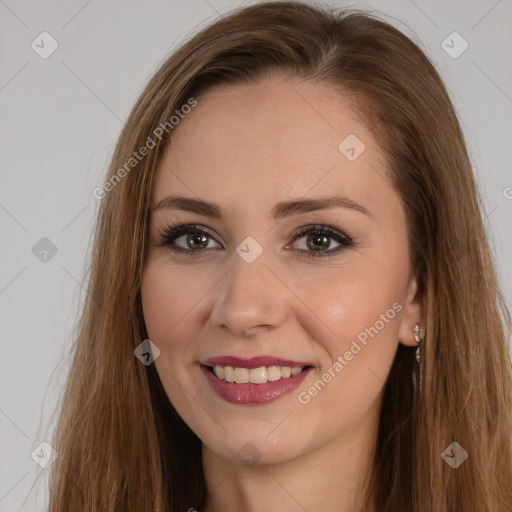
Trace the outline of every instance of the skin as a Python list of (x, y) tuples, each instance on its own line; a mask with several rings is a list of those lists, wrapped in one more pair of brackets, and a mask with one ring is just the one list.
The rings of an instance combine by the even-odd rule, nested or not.
[[(172, 133), (173, 141), (166, 146), (154, 177), (151, 205), (174, 193), (219, 203), (225, 216), (225, 222), (195, 213), (160, 208), (150, 214), (149, 241), (142, 281), (143, 312), (149, 337), (162, 351), (154, 362), (163, 385), (178, 413), (203, 442), (203, 466), (209, 493), (205, 511), (315, 510), (352, 512), (360, 509), (374, 452), (384, 385), (399, 343), (415, 347), (412, 329), (417, 322), (424, 326), (423, 300), (417, 290), (417, 280), (410, 268), (405, 216), (397, 192), (390, 186), (382, 152), (370, 131), (358, 118), (343, 95), (328, 86), (275, 77), (253, 85), (218, 86), (198, 99), (198, 104)], [(271, 355), (311, 363), (315, 368), (298, 389), (275, 401), (262, 405), (242, 405), (226, 402), (212, 391), (200, 369), (199, 362), (220, 355), (254, 356)], [(303, 258), (295, 251), (314, 252), (307, 234), (294, 241), (288, 235), (293, 228), (330, 223), (334, 229), (354, 238), (354, 245), (325, 258)], [(402, 308), (306, 405), (298, 400), (350, 347), (359, 334), (377, 322), (396, 302)], [(271, 218), (272, 207), (280, 201), (325, 197), (341, 194), (367, 209), (370, 215), (344, 207), (298, 214), (277, 221)], [(192, 257), (173, 253), (171, 247), (157, 247), (158, 235), (171, 222), (199, 224), (215, 235), (199, 249), (183, 234), (176, 241), (177, 246), (203, 252)], [(349, 161), (337, 147), (352, 132), (367, 146), (355, 161)], [(248, 235), (254, 238), (264, 250), (250, 265), (235, 250)], [(248, 442), (256, 446), (260, 455), (256, 465), (242, 464), (237, 454)], [(325, 253), (340, 246), (332, 237), (318, 243)]]

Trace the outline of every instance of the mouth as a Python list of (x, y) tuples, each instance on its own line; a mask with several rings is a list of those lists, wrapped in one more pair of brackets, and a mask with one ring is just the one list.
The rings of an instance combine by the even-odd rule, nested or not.
[(229, 383), (244, 384), (251, 384), (260, 385), (269, 382), (274, 382), (294, 377), (307, 370), (313, 368), (311, 365), (301, 366), (264, 366), (253, 368), (238, 367), (215, 365), (216, 366), (202, 365), (205, 368), (219, 379)]
[(313, 372), (314, 367), (310, 365), (298, 366), (263, 366), (252, 368), (201, 364), (200, 368), (207, 382), (216, 395), (228, 402), (236, 404), (253, 405), (265, 404), (276, 400), (292, 392)]

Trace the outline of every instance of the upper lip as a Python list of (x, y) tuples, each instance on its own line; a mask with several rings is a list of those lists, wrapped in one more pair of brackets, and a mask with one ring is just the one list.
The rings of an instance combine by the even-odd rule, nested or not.
[(201, 364), (208, 366), (227, 366), (251, 369), (255, 368), (275, 366), (298, 367), (313, 366), (307, 362), (300, 362), (287, 359), (284, 359), (274, 356), (263, 355), (246, 359), (247, 358), (241, 358), (234, 356), (223, 356), (213, 357), (205, 360)]

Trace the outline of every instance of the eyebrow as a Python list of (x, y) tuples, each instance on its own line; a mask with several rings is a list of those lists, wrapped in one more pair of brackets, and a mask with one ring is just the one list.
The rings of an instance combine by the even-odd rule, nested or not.
[[(324, 198), (304, 199), (280, 202), (275, 205), (272, 211), (272, 216), (274, 220), (280, 219), (294, 215), (327, 209), (338, 208), (350, 209), (367, 215), (373, 218), (373, 216), (366, 208), (346, 197), (333, 196)], [(150, 208), (151, 211), (163, 209), (173, 209), (195, 213), (223, 221), (224, 219), (221, 207), (216, 203), (178, 195), (170, 195), (159, 201)]]

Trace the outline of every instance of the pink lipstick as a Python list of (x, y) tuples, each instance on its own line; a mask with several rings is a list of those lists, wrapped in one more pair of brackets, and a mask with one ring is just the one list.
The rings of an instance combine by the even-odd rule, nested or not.
[[(216, 394), (225, 400), (232, 403), (249, 405), (264, 404), (274, 401), (291, 392), (299, 386), (314, 369), (310, 363), (284, 359), (273, 356), (259, 356), (248, 359), (239, 358), (234, 356), (223, 356), (206, 359), (201, 365), (201, 369), (209, 385)], [(246, 377), (251, 369), (262, 369), (258, 373), (259, 377), (263, 376), (263, 383), (254, 383), (250, 382), (238, 383), (233, 381), (233, 372), (242, 372)], [(221, 376), (217, 376), (212, 368), (221, 366), (222, 370), (217, 367), (216, 372)], [(226, 375), (226, 381), (223, 377), (224, 369), (230, 378)], [(268, 370), (269, 378), (265, 383), (265, 376)], [(289, 369), (295, 369), (292, 373)], [(302, 371), (297, 373), (301, 367)]]

